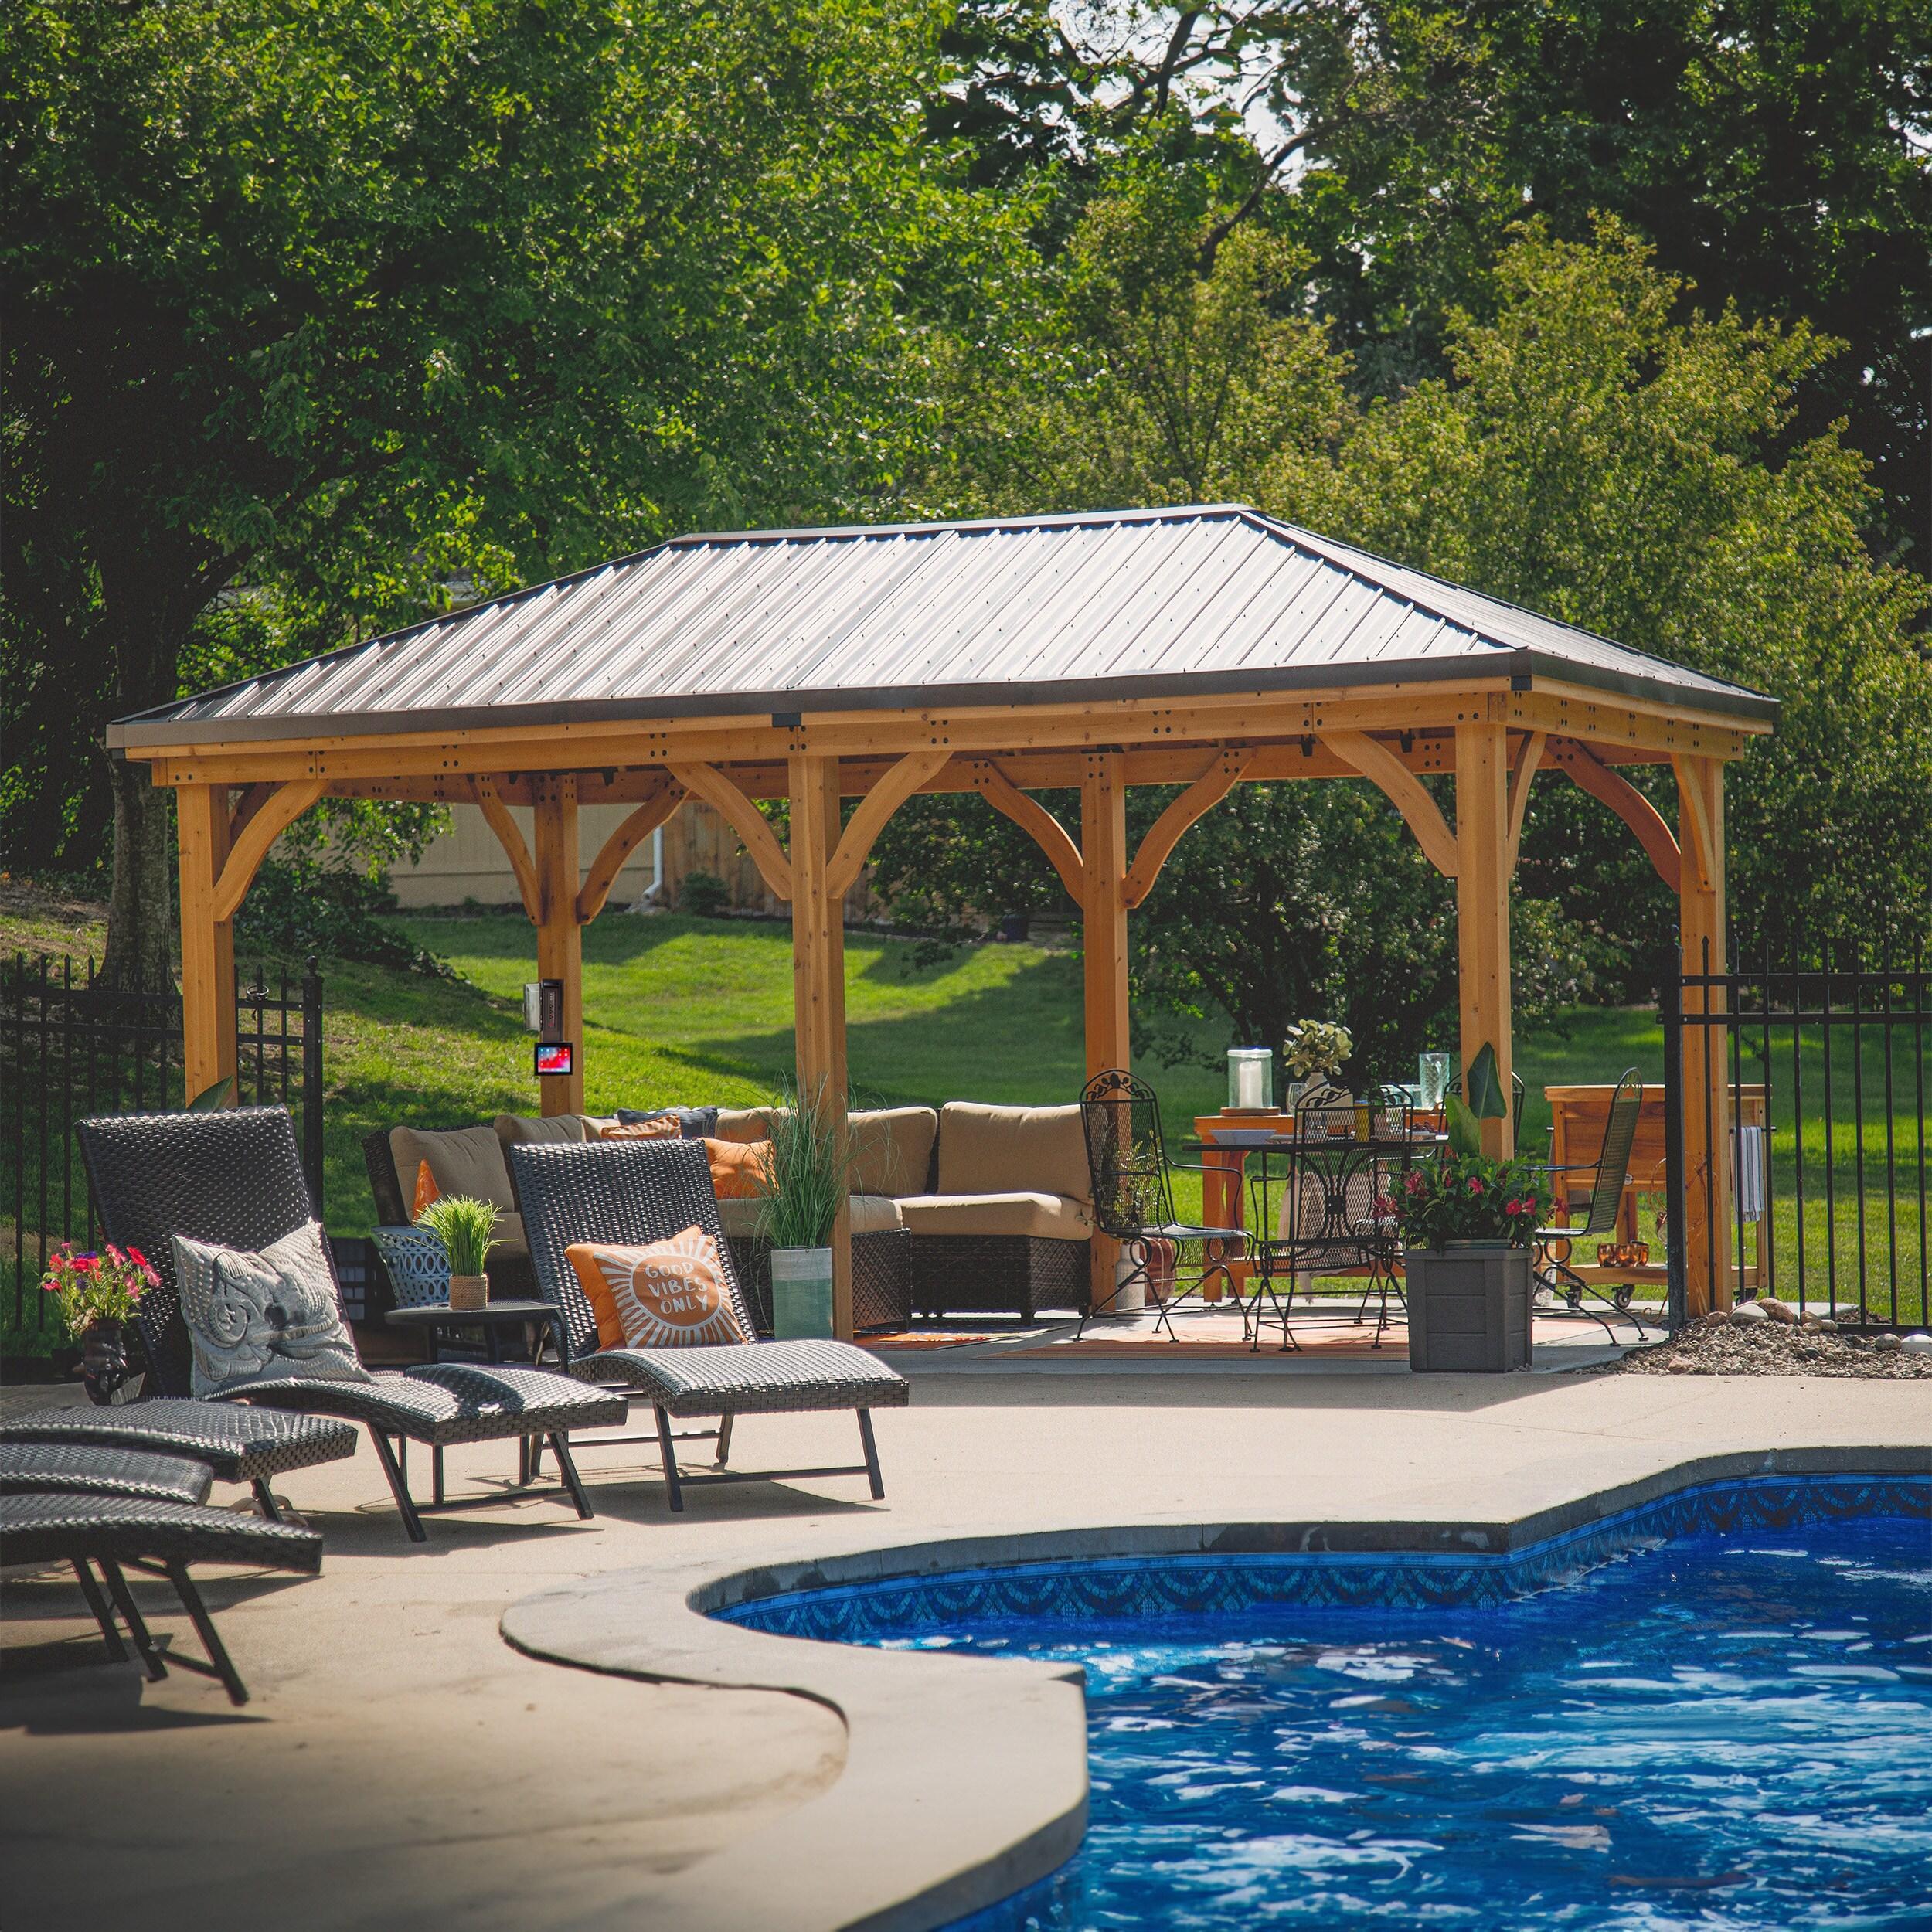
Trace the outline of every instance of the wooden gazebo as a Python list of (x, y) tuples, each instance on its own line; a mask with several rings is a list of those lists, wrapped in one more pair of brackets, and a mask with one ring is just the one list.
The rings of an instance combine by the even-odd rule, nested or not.
[[(1090, 1073), (1128, 1063), (1128, 920), (1191, 825), (1239, 782), (1366, 777), (1387, 794), (1434, 866), (1457, 882), (1463, 1058), (1492, 1043), (1506, 1081), (1512, 1048), (1509, 888), (1533, 779), (1546, 768), (1566, 775), (1623, 818), (1678, 898), (1685, 961), (1724, 956), (1724, 765), (1773, 725), (1774, 701), (1232, 505), (982, 522), (693, 536), (117, 723), (109, 744), (177, 791), (186, 1084), (199, 1091), (234, 1069), (233, 917), (276, 836), (323, 796), (474, 802), (504, 843), (536, 932), (538, 972), (563, 982), (566, 1033), (582, 1039), (581, 940), (628, 854), (691, 794), (733, 825), (774, 893), (793, 907), (797, 1071), (803, 1088), (846, 1090), (842, 906), (882, 826), (914, 793), (977, 791), (1037, 841), (1083, 915), (1086, 1056)], [(1728, 1166), (1722, 1066), (1684, 1098), (1685, 1146)], [(1726, 1216), (1704, 1224), (1701, 1172), (1686, 1231), (1692, 1299), (1726, 1277)], [(1132, 851), (1124, 808), (1131, 785), (1185, 787)], [(597, 801), (634, 808), (585, 868), (577, 837), (580, 806)], [(1676, 831), (1625, 778), (1624, 767), (1668, 762), (1677, 781)], [(582, 1064), (574, 1077), (543, 1082), (546, 1112), (582, 1110)], [(1063, 825), (1032, 794), (1078, 788), (1079, 825)], [(849, 1334), (849, 1247), (840, 1230), (838, 1323)], [(789, 838), (782, 844), (757, 801), (788, 800)], [(1420, 779), (1453, 777), (1453, 824)], [(529, 846), (507, 810), (513, 802), (535, 808)], [(1509, 1124), (1490, 1122), (1491, 1151), (1505, 1151)]]

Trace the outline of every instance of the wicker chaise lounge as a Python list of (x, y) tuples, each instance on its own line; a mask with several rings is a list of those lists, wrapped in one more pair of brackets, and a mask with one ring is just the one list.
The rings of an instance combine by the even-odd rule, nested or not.
[(320, 1568), (321, 1538), (314, 1530), (202, 1507), (213, 1476), (206, 1464), (187, 1459), (85, 1444), (44, 1443), (0, 1445), (0, 1562), (70, 1563), (113, 1659), (124, 1661), (128, 1653), (114, 1620), (116, 1609), (151, 1679), (165, 1677), (168, 1661), (158, 1648), (125, 1579), (124, 1564), (156, 1568), (168, 1577), (203, 1645), (206, 1661), (175, 1651), (176, 1665), (221, 1681), (235, 1705), (247, 1702), (248, 1692), (221, 1641), (188, 1567), (193, 1562), (220, 1562), (314, 1573)]
[[(635, 1245), (672, 1239), (695, 1225), (716, 1242), (726, 1287), (745, 1334), (756, 1332), (720, 1221), (704, 1150), (697, 1142), (671, 1140), (515, 1145), (509, 1150), (539, 1291), (557, 1308), (566, 1367), (589, 1382), (618, 1383), (652, 1406), (671, 1509), (682, 1511), (685, 1483), (866, 1474), (875, 1500), (884, 1494), (869, 1410), (905, 1405), (910, 1393), (906, 1379), (866, 1351), (838, 1341), (775, 1341), (655, 1349), (600, 1348), (594, 1312), (565, 1252), (573, 1242)], [(724, 1471), (736, 1415), (855, 1410), (865, 1458), (862, 1465), (757, 1472)], [(711, 1430), (673, 1434), (672, 1419), (716, 1418), (716, 1471), (688, 1477), (678, 1469), (675, 1441)]]
[[(168, 1397), (189, 1394), (191, 1349), (175, 1274), (173, 1235), (256, 1252), (308, 1224), (311, 1212), (290, 1117), (278, 1107), (88, 1119), (77, 1129), (107, 1238), (144, 1250), (163, 1279), (138, 1305), (151, 1380)], [(421, 1513), (495, 1503), (497, 1496), (444, 1500), (441, 1451), (450, 1444), (478, 1441), (547, 1440), (556, 1457), (563, 1485), (582, 1519), (594, 1515), (570, 1454), (568, 1431), (621, 1423), (626, 1411), (622, 1399), (553, 1372), (444, 1363), (376, 1374), (367, 1383), (290, 1376), (250, 1383), (201, 1409), (234, 1402), (348, 1420), (366, 1427), (411, 1541), (425, 1541)], [(411, 1440), (432, 1448), (434, 1502), (420, 1505), (411, 1498), (403, 1458)], [(117, 1411), (124, 1427), (138, 1427), (143, 1404)]]

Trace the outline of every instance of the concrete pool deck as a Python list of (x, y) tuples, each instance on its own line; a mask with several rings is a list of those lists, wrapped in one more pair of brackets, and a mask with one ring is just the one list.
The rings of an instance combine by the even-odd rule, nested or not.
[[(680, 1607), (692, 1589), (755, 1566), (840, 1569), (879, 1549), (984, 1538), (990, 1548), (1107, 1525), (1184, 1541), (1196, 1526), (1315, 1521), (1510, 1522), (1711, 1456), (1836, 1445), (1902, 1452), (1907, 1466), (1932, 1468), (1932, 1394), (1914, 1382), (1544, 1376), (1494, 1378), (1131, 1372), (1090, 1361), (1053, 1373), (917, 1362), (913, 1406), (879, 1418), (888, 1500), (874, 1506), (851, 1481), (698, 1490), (675, 1520), (636, 1449), (603, 1451), (587, 1435), (579, 1458), (600, 1515), (583, 1524), (546, 1495), (433, 1522), (424, 1549), (403, 1543), (372, 1455), (288, 1476), (277, 1487), (328, 1539), (323, 1574), (308, 1580), (215, 1572), (206, 1587), (255, 1701), (236, 1712), (212, 1684), (179, 1673), (158, 1685), (106, 1662), (70, 1580), (5, 1577), (0, 1710), (0, 1855), (22, 1924), (97, 1917), (136, 1902), (146, 1927), (218, 1931), (270, 1914), (283, 1927), (665, 1927), (931, 1923), (957, 1875), (1002, 1835), (1022, 1846), (1005, 1874), (1015, 1883), (1060, 1842), (1083, 1771), (1078, 1690), (1036, 1666), (798, 1645), (705, 1621)], [(741, 1423), (735, 1462), (844, 1458), (851, 1418), (804, 1416)], [(505, 1481), (510, 1451), (487, 1444), (451, 1454), (458, 1485)], [(537, 1649), (567, 1628), (602, 1648), (571, 1669), (519, 1652), (498, 1632)], [(166, 1631), (179, 1621), (141, 1583)], [(629, 1670), (701, 1680), (645, 1682)]]

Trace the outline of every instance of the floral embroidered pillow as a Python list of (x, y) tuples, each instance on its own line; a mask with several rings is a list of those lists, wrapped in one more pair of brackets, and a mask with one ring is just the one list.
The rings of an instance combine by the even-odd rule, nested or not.
[(695, 1224), (669, 1240), (635, 1247), (575, 1243), (565, 1253), (594, 1312), (600, 1347), (659, 1348), (750, 1342), (734, 1308), (716, 1242)]

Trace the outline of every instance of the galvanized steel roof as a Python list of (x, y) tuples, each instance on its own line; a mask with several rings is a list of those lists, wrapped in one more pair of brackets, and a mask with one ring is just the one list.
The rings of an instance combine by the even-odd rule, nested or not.
[(1776, 701), (1232, 505), (968, 522), (693, 536), (124, 720), (110, 730), (121, 747), (555, 722), (872, 708), (908, 709), (1265, 689), (1293, 692), (1402, 680), (1543, 675), (1741, 719), (1768, 719)]

